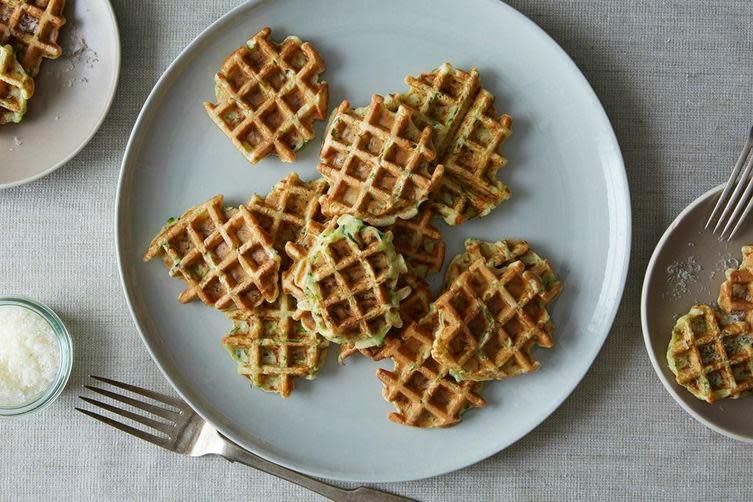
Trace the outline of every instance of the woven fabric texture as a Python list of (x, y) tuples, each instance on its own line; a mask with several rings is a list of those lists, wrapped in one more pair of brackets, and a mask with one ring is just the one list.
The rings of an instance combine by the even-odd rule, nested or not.
[[(697, 196), (726, 179), (753, 119), (753, 2), (696, 0), (513, 0), (508, 2), (542, 26), (573, 58), (593, 86), (612, 121), (625, 158), (633, 205), (633, 249), (631, 267), (622, 305), (609, 338), (589, 373), (569, 399), (543, 424), (504, 452), (464, 470), (425, 480), (382, 487), (420, 500), (663, 500), (750, 499), (753, 449), (705, 429), (681, 410), (659, 383), (644, 349), (641, 332), (639, 298), (644, 269), (658, 238), (677, 213)], [(113, 0), (120, 27), (123, 54), (120, 85), (108, 119), (89, 145), (67, 165), (40, 181), (0, 192), (0, 294), (25, 294), (48, 304), (60, 314), (73, 334), (76, 349), (73, 378), (62, 397), (41, 415), (29, 419), (0, 422), (0, 500), (321, 500), (298, 487), (218, 458), (192, 459), (169, 453), (98, 424), (72, 410), (80, 388), (89, 374), (105, 375), (172, 392), (148, 354), (129, 315), (120, 286), (114, 250), (114, 200), (121, 158), (132, 126), (152, 86), (171, 61), (207, 25), (238, 4), (239, 0)]]

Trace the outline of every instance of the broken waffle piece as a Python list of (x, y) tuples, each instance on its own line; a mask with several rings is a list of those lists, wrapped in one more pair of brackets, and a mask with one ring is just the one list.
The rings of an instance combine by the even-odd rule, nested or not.
[(742, 262), (737, 269), (730, 269), (726, 270), (725, 275), (726, 280), (721, 284), (718, 300), (719, 307), (725, 312), (729, 313), (736, 312), (749, 312), (753, 311), (753, 246), (744, 246), (742, 249)]
[(179, 296), (180, 303), (187, 303), (198, 297), (202, 302), (219, 310), (237, 310), (248, 311), (265, 301), (274, 302), (279, 294), (278, 280), (280, 257), (275, 249), (271, 238), (245, 206), (235, 209), (226, 209), (223, 204), (223, 196), (217, 195), (211, 199), (190, 209), (177, 219), (171, 218), (158, 235), (153, 239), (145, 256), (144, 262), (160, 256), (172, 276), (180, 278), (188, 286)]
[(328, 101), (328, 84), (318, 80), (325, 69), (324, 61), (312, 45), (294, 36), (288, 36), (280, 45), (271, 39), (271, 30), (267, 27), (252, 37), (247, 43), (228, 57), (215, 77), (217, 103), (204, 103), (205, 109), (214, 122), (231, 140), (249, 162), (255, 163), (274, 152), (283, 162), (293, 162), (296, 158), (296, 152), (315, 136), (314, 122), (325, 118)]

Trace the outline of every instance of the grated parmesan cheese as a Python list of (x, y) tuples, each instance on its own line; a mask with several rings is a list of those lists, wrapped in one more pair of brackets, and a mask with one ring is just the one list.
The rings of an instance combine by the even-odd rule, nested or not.
[(690, 255), (686, 261), (676, 261), (669, 265), (666, 270), (668, 284), (671, 288), (671, 296), (677, 298), (688, 292), (690, 286), (698, 281), (698, 276), (702, 268), (697, 262), (694, 256)]
[(7, 305), (0, 307), (0, 407), (15, 407), (27, 404), (49, 389), (58, 374), (60, 365), (60, 347), (52, 328), (44, 318), (35, 312), (20, 306)]

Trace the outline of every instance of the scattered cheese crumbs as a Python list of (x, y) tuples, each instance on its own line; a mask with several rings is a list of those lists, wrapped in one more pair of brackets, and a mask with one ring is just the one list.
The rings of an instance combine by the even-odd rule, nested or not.
[(688, 292), (688, 286), (698, 281), (698, 273), (703, 269), (697, 262), (694, 256), (689, 256), (686, 262), (675, 261), (666, 269), (667, 277), (667, 281), (671, 288), (671, 295), (676, 298)]
[(740, 264), (739, 260), (731, 255), (732, 254), (728, 253), (724, 256), (723, 256), (717, 264), (717, 269), (724, 271), (728, 269), (734, 269), (739, 268)]
[(60, 348), (51, 326), (43, 317), (29, 309), (19, 306), (0, 306), (0, 406), (7, 407), (21, 406), (29, 403), (50, 388), (58, 373), (60, 364)]
[(731, 253), (727, 253), (727, 254), (721, 257), (719, 261), (716, 262), (714, 270), (711, 271), (710, 278), (713, 279), (719, 272), (723, 281), (725, 274), (728, 269), (737, 269), (740, 265), (739, 260), (734, 257)]
[(14, 142), (16, 146), (21, 146), (23, 144), (22, 140), (20, 140), (16, 135), (14, 138)]
[(42, 71), (49, 76), (49, 78), (57, 81), (62, 88), (72, 88), (77, 81), (85, 85), (89, 85), (89, 77), (86, 75), (88, 70), (93, 69), (100, 60), (99, 55), (96, 51), (89, 47), (87, 42), (79, 33), (74, 24), (66, 29), (61, 39), (60, 43), (63, 48), (63, 54), (57, 64), (53, 65), (45, 65)]

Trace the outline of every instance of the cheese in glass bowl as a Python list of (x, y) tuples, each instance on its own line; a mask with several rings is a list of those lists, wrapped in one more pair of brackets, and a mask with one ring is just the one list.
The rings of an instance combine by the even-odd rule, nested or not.
[(70, 376), (72, 364), (72, 346), (70, 337), (64, 325), (58, 316), (46, 306), (22, 296), (11, 298), (0, 298), (0, 418), (22, 416), (42, 409), (51, 403), (60, 395)]

